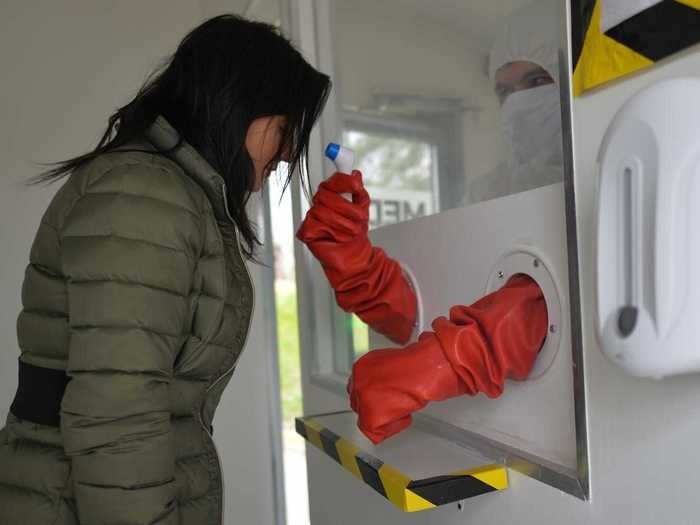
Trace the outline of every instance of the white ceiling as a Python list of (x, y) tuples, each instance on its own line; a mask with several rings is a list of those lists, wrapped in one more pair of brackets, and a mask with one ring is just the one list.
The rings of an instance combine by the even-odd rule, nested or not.
[[(384, 7), (392, 5), (401, 10), (404, 14), (411, 13), (468, 36), (476, 43), (483, 43), (485, 49), (488, 49), (499, 26), (506, 15), (532, 0), (380, 0)], [(204, 3), (226, 6), (231, 10), (245, 14), (252, 18), (274, 22), (279, 16), (279, 0), (208, 0)], [(355, 0), (333, 0), (337, 2), (346, 2), (351, 5)]]
[[(418, 16), (424, 17), (445, 27), (469, 35), (472, 40), (483, 43), (487, 48), (493, 40), (493, 34), (498, 31), (498, 27), (502, 21), (503, 17), (531, 0), (390, 0), (395, 5), (405, 13), (412, 11)], [(336, 0), (340, 1), (353, 1), (351, 0)], [(389, 0), (380, 0), (384, 3)]]

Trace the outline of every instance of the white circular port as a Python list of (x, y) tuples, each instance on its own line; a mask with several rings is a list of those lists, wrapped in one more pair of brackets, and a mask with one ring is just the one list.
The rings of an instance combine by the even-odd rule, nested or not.
[(415, 275), (411, 269), (403, 263), (399, 262), (404, 276), (416, 295), (416, 319), (410, 341), (415, 341), (420, 334), (424, 329), (423, 324), (424, 320), (423, 307), (419, 286)]
[(539, 255), (527, 248), (521, 248), (503, 255), (492, 270), (485, 290), (486, 294), (492, 293), (502, 287), (513, 275), (524, 274), (532, 278), (538, 285), (542, 291), (544, 296), (548, 314), (548, 330), (546, 339), (530, 374), (528, 380), (536, 379), (544, 375), (550, 368), (558, 352), (561, 340), (562, 324), (562, 311), (559, 290), (546, 261)]

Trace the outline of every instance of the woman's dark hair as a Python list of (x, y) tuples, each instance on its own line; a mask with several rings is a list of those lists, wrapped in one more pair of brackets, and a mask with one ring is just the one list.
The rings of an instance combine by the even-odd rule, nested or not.
[(253, 257), (255, 245), (260, 243), (245, 210), (255, 179), (254, 166), (245, 146), (246, 133), (251, 122), (262, 116), (281, 115), (286, 119), (280, 147), (267, 168), (274, 167), (286, 151), (290, 152), (289, 167), (284, 186), (285, 190), (294, 172), (301, 167), (302, 183), (308, 185), (307, 151), (311, 130), (323, 109), (331, 87), (330, 78), (310, 66), (288, 40), (269, 24), (247, 20), (235, 15), (221, 15), (208, 20), (190, 32), (183, 40), (172, 57), (149, 77), (134, 99), (109, 117), (107, 128), (94, 151), (55, 164), (53, 168), (32, 178), (32, 183), (50, 182), (62, 178), (99, 155), (121, 147), (141, 136), (158, 115), (163, 115), (180, 134), (181, 138), (193, 146), (226, 181), (231, 214), (242, 237), (246, 257)]

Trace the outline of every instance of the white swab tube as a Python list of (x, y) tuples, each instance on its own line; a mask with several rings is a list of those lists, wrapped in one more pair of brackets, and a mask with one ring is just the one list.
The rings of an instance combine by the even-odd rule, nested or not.
[(347, 148), (334, 143), (329, 143), (325, 152), (326, 157), (335, 163), (337, 170), (343, 173), (351, 174), (353, 168), (354, 158), (354, 152)]
[[(354, 162), (354, 152), (351, 150), (334, 143), (329, 143), (325, 151), (325, 156), (335, 163), (337, 171), (347, 174), (351, 174)], [(352, 194), (348, 193), (342, 193), (341, 195), (347, 200), (352, 201)]]

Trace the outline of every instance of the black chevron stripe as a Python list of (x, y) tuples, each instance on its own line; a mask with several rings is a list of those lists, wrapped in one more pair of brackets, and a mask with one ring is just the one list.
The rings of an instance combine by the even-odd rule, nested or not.
[(379, 470), (384, 463), (378, 459), (363, 453), (359, 451), (356, 456), (358, 466), (364, 481), (385, 498), (387, 497), (383, 484), (379, 475)]
[(338, 463), (342, 463), (341, 462), (337, 449), (336, 444), (340, 437), (332, 432), (326, 428), (323, 428), (320, 433), (320, 439), (325, 453), (332, 458)]
[(462, 476), (442, 476), (415, 481), (408, 484), (407, 488), (437, 506), (498, 490), (487, 484), (472, 476), (464, 475)]
[(671, 0), (665, 0), (643, 11), (608, 30), (605, 34), (620, 43), (653, 61), (659, 60), (699, 42), (700, 42), (700, 11), (684, 4)]
[(297, 433), (303, 437), (304, 439), (308, 440), (308, 436), (305, 423), (300, 419), (299, 418), (295, 418), (295, 426)]
[(571, 16), (572, 52), (572, 62), (575, 69), (582, 52), (587, 31), (589, 27), (596, 0), (571, 0)]

